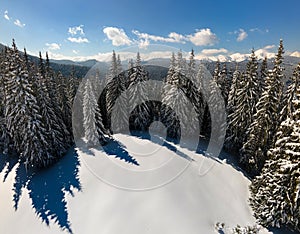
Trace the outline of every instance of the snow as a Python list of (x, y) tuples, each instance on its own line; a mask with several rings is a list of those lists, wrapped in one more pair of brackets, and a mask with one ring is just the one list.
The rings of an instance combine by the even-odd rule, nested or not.
[[(101, 149), (86, 149), (82, 147), (77, 148), (78, 156), (72, 150), (59, 162), (51, 168), (40, 174), (38, 180), (28, 179), (30, 186), (25, 186), (16, 211), (14, 210), (13, 194), (13, 187), (18, 163), (9, 174), (5, 182), (1, 182), (0, 191), (0, 233), (32, 233), (67, 233), (67, 229), (63, 231), (55, 221), (51, 220), (49, 227), (35, 214), (37, 205), (28, 195), (28, 191), (34, 197), (33, 184), (37, 187), (39, 182), (45, 185), (53, 180), (58, 173), (58, 181), (64, 185), (64, 196), (58, 200), (55, 206), (64, 201), (66, 202), (66, 213), (71, 225), (72, 233), (135, 234), (147, 233), (184, 234), (215, 233), (215, 223), (224, 222), (227, 227), (234, 227), (238, 224), (242, 226), (253, 225), (255, 221), (248, 203), (249, 193), (248, 188), (250, 181), (241, 173), (223, 161), (209, 158), (178, 146), (176, 150), (171, 147), (161, 146), (164, 140), (158, 137), (151, 141), (121, 134), (117, 134), (116, 139), (124, 145), (131, 156), (135, 158), (140, 166), (128, 163), (113, 156), (109, 156)], [(54, 218), (65, 217), (63, 212), (55, 214), (56, 208), (47, 203), (45, 213), (50, 220), (51, 211)], [(56, 192), (49, 184), (48, 193), (50, 199), (56, 196)], [(72, 182), (68, 176), (73, 176), (80, 180), (80, 186)], [(69, 169), (80, 162), (79, 170)], [(66, 183), (73, 185), (73, 188), (66, 188)], [(2, 180), (5, 173), (4, 169), (0, 175)], [(61, 222), (62, 226), (67, 226), (67, 222)], [(100, 167), (104, 171), (96, 171)]]

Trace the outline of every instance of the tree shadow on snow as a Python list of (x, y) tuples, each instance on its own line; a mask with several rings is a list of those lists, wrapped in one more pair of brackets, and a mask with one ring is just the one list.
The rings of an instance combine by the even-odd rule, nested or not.
[(129, 154), (129, 153), (124, 145), (115, 139), (111, 138), (109, 138), (107, 143), (104, 145), (92, 145), (90, 146), (82, 140), (78, 140), (75, 145), (84, 153), (95, 157), (95, 153), (90, 149), (96, 149), (105, 153), (106, 153), (107, 156), (111, 156), (132, 164), (139, 166), (139, 164), (135, 158)]
[(134, 157), (132, 157), (126, 149), (126, 147), (118, 141), (114, 139), (111, 139), (106, 145), (102, 146), (103, 148), (103, 149), (108, 156), (115, 156), (115, 157), (125, 161), (125, 162), (134, 164), (138, 166), (139, 166), (139, 164)]
[(171, 151), (175, 153), (179, 156), (185, 159), (190, 161), (194, 161), (194, 159), (193, 159), (181, 151), (176, 147), (172, 144), (176, 144), (177, 143), (177, 139), (166, 138), (168, 139), (166, 140), (161, 137), (151, 137), (151, 136), (148, 132), (140, 131), (131, 131), (132, 136), (142, 139), (148, 140), (151, 141), (151, 142), (162, 146), (165, 147)]
[(68, 152), (61, 160), (51, 167), (39, 170), (26, 171), (25, 166), (17, 160), (1, 154), (0, 161), (0, 173), (4, 171), (4, 181), (15, 166), (16, 166), (16, 173), (13, 186), (14, 195), (13, 196), (14, 207), (17, 212), (19, 203), (23, 191), (27, 188), (30, 197), (33, 210), (43, 223), (45, 223), (49, 226), (51, 221), (57, 224), (62, 230), (66, 230), (70, 233), (72, 233), (71, 224), (68, 213), (67, 206), (67, 200), (66, 198), (67, 194), (74, 196), (74, 191), (81, 191), (81, 186), (78, 173), (80, 164), (78, 156), (73, 148), (68, 151)]

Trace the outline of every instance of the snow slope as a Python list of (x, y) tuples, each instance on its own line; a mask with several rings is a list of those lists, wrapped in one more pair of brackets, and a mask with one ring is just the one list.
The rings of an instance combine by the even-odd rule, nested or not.
[[(1, 180), (7, 175), (6, 181), (0, 184), (0, 233), (64, 233), (71, 232), (75, 233), (128, 234), (158, 233), (171, 234), (183, 234), (216, 233), (214, 229), (216, 222), (224, 222), (229, 228), (238, 225), (252, 225), (255, 221), (247, 202), (249, 195), (248, 188), (249, 180), (231, 166), (180, 147), (175, 150), (171, 147), (161, 146), (159, 139), (153, 142), (126, 135), (118, 134), (116, 137), (128, 154), (135, 158), (139, 165), (121, 160), (113, 156), (116, 148), (100, 150), (94, 149), (77, 148), (78, 155), (73, 149), (59, 162), (51, 168), (26, 177), (22, 167), (16, 162), (8, 163), (0, 162)], [(19, 205), (15, 211), (15, 204)], [(130, 160), (130, 156), (124, 159)]]

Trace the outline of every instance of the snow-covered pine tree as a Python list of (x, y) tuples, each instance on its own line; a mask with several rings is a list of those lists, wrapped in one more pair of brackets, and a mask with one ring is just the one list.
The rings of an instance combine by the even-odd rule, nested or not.
[(75, 68), (76, 67), (72, 66), (71, 72), (69, 76), (68, 77), (67, 81), (66, 94), (67, 100), (67, 104), (72, 110), (74, 99), (76, 94), (77, 88), (77, 83), (78, 85), (77, 79), (75, 75)]
[(283, 74), (283, 69), (282, 65), (284, 49), (282, 40), (281, 39), (277, 54), (275, 58), (275, 62), (273, 70), (268, 75), (266, 78), (266, 87), (256, 106), (256, 112), (253, 117), (252, 123), (247, 132), (246, 140), (241, 151), (241, 163), (250, 175), (259, 175), (267, 157), (267, 152), (272, 146), (274, 138), (274, 135), (278, 126), (279, 117), (283, 86), (282, 82)]
[(172, 81), (172, 77), (175, 71), (176, 61), (175, 55), (173, 51), (170, 61), (170, 63), (167, 75), (165, 79), (166, 84), (167, 83), (170, 83), (171, 85)]
[[(71, 134), (72, 130), (72, 107), (68, 101), (67, 94), (67, 79), (64, 77), (63, 76), (61, 72), (58, 72), (58, 73), (55, 78), (56, 79), (55, 81), (57, 88), (57, 94), (56, 92), (58, 104), (59, 106), (62, 119), (69, 133), (70, 132)], [(71, 142), (72, 140), (72, 136), (70, 140)]]
[(275, 137), (276, 141), (274, 147), (268, 151), (268, 158), (262, 171), (261, 175), (255, 178), (250, 187), (252, 195), (250, 202), (256, 217), (262, 225), (277, 227), (286, 226), (295, 231), (300, 231), (300, 160), (299, 162), (300, 154), (300, 89), (299, 85), (300, 81), (300, 63), (293, 74), (293, 81), (288, 90), (290, 99), (288, 99), (288, 106), (289, 106), (286, 118), (280, 125)]
[(215, 65), (215, 68), (213, 74), (213, 78), (216, 83), (219, 84), (220, 75), (221, 69), (220, 61), (218, 59)]
[(7, 132), (5, 120), (5, 106), (6, 100), (5, 81), (5, 75), (7, 72), (7, 70), (8, 66), (6, 66), (6, 62), (7, 58), (6, 59), (8, 49), (5, 46), (5, 49), (1, 52), (0, 53), (0, 153), (4, 152), (5, 154), (7, 151), (8, 136)]
[(41, 113), (42, 121), (44, 126), (45, 134), (48, 144), (47, 149), (50, 154), (57, 159), (63, 155), (67, 150), (70, 145), (69, 139), (70, 135), (66, 128), (66, 127), (57, 114), (55, 108), (51, 99), (51, 91), (47, 90), (50, 85), (48, 83), (49, 81), (48, 72), (46, 68), (40, 53), (40, 58), (39, 62), (38, 71), (35, 73), (34, 78), (36, 84), (37, 94), (37, 102), (39, 106)]
[(265, 80), (268, 74), (268, 62), (267, 55), (263, 60), (260, 66), (260, 72), (259, 81), (260, 95), (261, 95), (265, 88)]
[(113, 113), (111, 117), (111, 121), (112, 129), (114, 133), (121, 132), (128, 129), (129, 110), (128, 109), (128, 99), (127, 92), (123, 92), (126, 90), (127, 81), (127, 77), (125, 76), (125, 72), (123, 72), (120, 56), (118, 54), (117, 59), (117, 66), (118, 74), (116, 78), (115, 79), (114, 85), (116, 88), (116, 93), (118, 94), (118, 98), (114, 100), (115, 102), (113, 108)]
[(295, 69), (293, 73), (292, 82), (288, 87), (285, 93), (284, 93), (281, 106), (282, 106), (282, 110), (280, 112), (280, 123), (283, 121), (295, 111), (294, 106), (292, 101), (295, 97), (298, 87), (300, 84), (299, 80), (295, 78), (297, 78), (299, 71), (299, 64), (296, 69)]
[(135, 109), (135, 113), (134, 114), (139, 116), (139, 118), (135, 118), (134, 126), (138, 127), (139, 129), (144, 130), (145, 125), (149, 116), (149, 111), (147, 105), (141, 105), (139, 104), (143, 103), (148, 100), (147, 89), (147, 84), (143, 81), (147, 81), (149, 79), (149, 75), (147, 71), (145, 69), (143, 65), (142, 67), (140, 54), (138, 51), (135, 66), (131, 69), (129, 79), (129, 96), (130, 94), (129, 101), (128, 99), (129, 103), (130, 112), (134, 109)]
[(117, 57), (114, 50), (113, 50), (112, 57), (110, 68), (108, 73), (106, 76), (106, 104), (107, 116), (111, 121), (111, 114), (113, 110), (113, 107), (117, 98), (118, 97), (120, 92), (119, 92), (117, 79), (118, 75), (118, 66)]
[(237, 110), (238, 106), (239, 97), (237, 93), (242, 88), (243, 82), (244, 74), (238, 70), (236, 70), (233, 75), (233, 79), (231, 87), (228, 98), (227, 111), (227, 129), (226, 146), (227, 148), (232, 149), (237, 148), (237, 149), (241, 147), (242, 141), (239, 134), (240, 127), (239, 125), (244, 123), (237, 123), (238, 114)]
[(228, 77), (228, 72), (226, 63), (224, 63), (223, 66), (222, 70), (220, 71), (220, 75), (218, 81), (218, 85), (221, 91), (221, 92), (226, 104), (227, 104), (229, 90), (231, 85), (230, 83), (230, 79)]
[(188, 65), (187, 77), (192, 81), (199, 86), (199, 81), (197, 79), (197, 74), (195, 58), (194, 51), (193, 48), (190, 54)]
[[(171, 108), (177, 115), (181, 121), (180, 126), (182, 134), (188, 135), (197, 128), (194, 126), (198, 123), (198, 119), (193, 115), (191, 118), (190, 113), (192, 107), (193, 109), (192, 105), (185, 94), (181, 88), (183, 81), (185, 77), (184, 72), (185, 67), (183, 66), (182, 57), (182, 52), (179, 50), (176, 60), (173, 55), (172, 55), (167, 77), (163, 89), (163, 96), (162, 103)], [(169, 119), (170, 124), (173, 124), (174, 119)], [(175, 118), (171, 114), (170, 117)], [(174, 133), (178, 130), (174, 129)]]
[(183, 54), (181, 50), (180, 49), (177, 53), (177, 58), (176, 60), (177, 66), (180, 70), (182, 74), (186, 76), (188, 75), (186, 59), (184, 57), (183, 59)]
[(106, 84), (108, 84), (112, 79), (118, 75), (118, 70), (117, 57), (115, 51), (113, 50), (111, 61), (110, 67), (107, 75), (106, 76)]
[(7, 91), (6, 113), (5, 113), (8, 132), (13, 140), (16, 149), (19, 156), (25, 163), (26, 167), (36, 166), (41, 167), (49, 165), (52, 161), (53, 157), (47, 150), (48, 143), (45, 134), (44, 136), (45, 130), (41, 118), (40, 111), (35, 94), (33, 92), (32, 85), (29, 81), (29, 72), (27, 68), (28, 66), (24, 64), (26, 62), (21, 57), (14, 41), (13, 42), (9, 62), (9, 73), (7, 74), (6, 93)]
[[(60, 104), (58, 100), (59, 94), (59, 88), (58, 90), (59, 85), (58, 80), (54, 77), (56, 77), (54, 73), (54, 72), (50, 66), (50, 62), (49, 59), (48, 54), (46, 51), (45, 72), (45, 84), (48, 94), (49, 107), (54, 113), (53, 119), (49, 120), (49, 121), (53, 123), (51, 125), (54, 132), (52, 135), (53, 135), (53, 140), (58, 143), (60, 142), (64, 142), (64, 148), (68, 148), (69, 146), (72, 142), (72, 136), (71, 132), (67, 128), (66, 124), (64, 123), (62, 109), (60, 108)], [(60, 144), (54, 144), (58, 147), (59, 147)]]
[[(258, 66), (257, 59), (254, 52), (253, 48), (246, 68), (246, 72), (239, 76), (239, 80), (235, 79), (231, 92), (230, 96), (230, 104), (231, 112), (228, 116), (228, 135), (226, 141), (229, 145), (233, 145), (236, 150), (241, 149), (246, 140), (247, 135), (247, 131), (249, 127), (253, 120), (253, 117), (256, 112), (256, 105), (258, 100), (259, 94), (257, 71)], [(235, 93), (235, 95), (232, 94)]]
[(85, 138), (87, 142), (88, 145), (93, 146), (94, 146), (100, 143), (101, 144), (105, 144), (106, 140), (104, 129), (102, 122), (101, 114), (94, 94), (91, 83), (89, 79), (87, 79), (85, 83), (85, 87), (83, 97), (83, 109), (84, 119), (83, 121), (85, 134)]

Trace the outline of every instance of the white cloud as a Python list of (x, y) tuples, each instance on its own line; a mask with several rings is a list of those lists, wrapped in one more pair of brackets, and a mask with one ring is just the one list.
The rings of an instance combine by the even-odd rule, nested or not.
[(77, 37), (79, 38), (73, 37), (68, 37), (67, 40), (71, 41), (69, 42), (78, 43), (89, 43), (89, 40), (87, 38)]
[(116, 46), (129, 45), (134, 44), (138, 44), (140, 48), (147, 48), (151, 42), (181, 43), (184, 44), (188, 41), (192, 43), (197, 46), (203, 46), (214, 45), (218, 40), (217, 36), (208, 28), (204, 29), (196, 30), (196, 32), (192, 34), (184, 35), (174, 32), (170, 32), (167, 37), (145, 33), (137, 30), (132, 30), (132, 33), (137, 36), (137, 39), (131, 39), (128, 37), (123, 29), (114, 27), (105, 27), (103, 30), (109, 40), (111, 40), (113, 45)]
[(139, 39), (143, 39), (145, 41), (153, 41), (158, 42), (158, 41), (162, 42), (179, 43), (185, 43), (186, 37), (180, 34), (173, 32), (172, 32), (167, 36), (169, 37), (165, 37), (154, 35), (149, 34), (145, 33), (140, 33), (139, 31), (135, 30), (133, 30), (132, 33), (134, 33)]
[(83, 29), (84, 25), (78, 25), (80, 26), (70, 27), (69, 26), (68, 33), (71, 34), (73, 36), (78, 34), (81, 35), (85, 35), (84, 31)]
[(78, 50), (72, 50), (73, 53), (77, 55), (79, 52)]
[(25, 27), (25, 24), (20, 22), (19, 18), (18, 20), (17, 18), (14, 22), (15, 25), (22, 28)]
[(253, 32), (257, 32), (263, 34), (267, 33), (270, 31), (267, 29), (263, 30), (259, 28), (253, 28), (248, 31)]
[(239, 32), (236, 33), (238, 34), (237, 41), (240, 42), (246, 39), (248, 36), (247, 32), (243, 29), (239, 29)]
[(46, 45), (48, 48), (48, 50), (59, 50), (61, 45), (56, 43), (46, 43)]
[(6, 9), (4, 13), (4, 18), (9, 21), (10, 19), (9, 14), (8, 16), (8, 11)]
[(189, 35), (187, 36), (192, 43), (197, 46), (201, 46), (214, 45), (218, 40), (216, 34), (212, 33), (211, 29), (207, 28), (205, 29), (197, 30), (197, 32), (191, 35)]
[(144, 39), (146, 40), (139, 40), (139, 47), (145, 49), (150, 45), (150, 43), (148, 39)]
[(108, 39), (112, 41), (112, 43), (114, 46), (131, 45), (132, 43), (132, 42), (126, 34), (124, 30), (120, 28), (112, 27), (105, 27), (103, 30), (103, 31), (106, 35)]
[(208, 55), (213, 55), (215, 54), (226, 53), (224, 54), (228, 53), (228, 50), (223, 48), (219, 49), (204, 49), (200, 52), (203, 54)]

